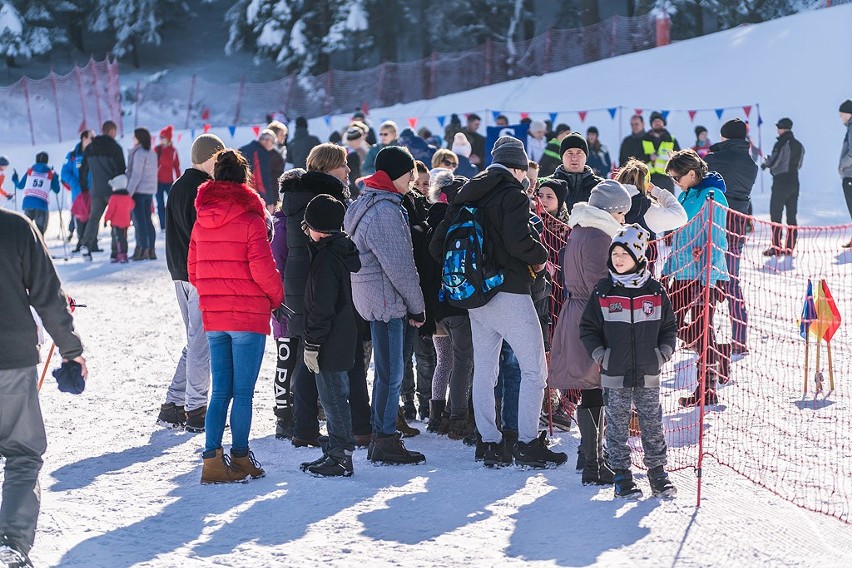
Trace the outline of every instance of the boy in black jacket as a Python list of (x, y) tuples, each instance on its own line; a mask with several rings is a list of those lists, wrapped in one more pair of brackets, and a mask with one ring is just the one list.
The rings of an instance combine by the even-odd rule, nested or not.
[(608, 463), (615, 473), (614, 483), (616, 497), (640, 497), (641, 491), (632, 480), (630, 452), (627, 442), (632, 403), (636, 408), (640, 424), (644, 458), (653, 495), (674, 496), (676, 492), (665, 471), (667, 448), (663, 432), (659, 388), (661, 368), (673, 355), (677, 334), (677, 323), (668, 297), (664, 289), (648, 270), (646, 254), (649, 233), (638, 225), (626, 225), (612, 240), (609, 263), (610, 277), (602, 280), (596, 285), (582, 317), (580, 325), (580, 337), (591, 358), (601, 365), (601, 382), (608, 396), (606, 408)]
[(347, 477), (353, 474), (352, 455), (355, 445), (352, 430), (348, 371), (354, 366), (358, 338), (355, 311), (352, 297), (350, 273), (358, 272), (361, 267), (358, 250), (347, 234), (341, 231), (345, 212), (344, 204), (329, 195), (322, 194), (313, 198), (306, 207), (303, 226), (310, 239), (309, 247), (312, 257), (306, 285), (304, 311), (305, 318), (304, 357), (306, 367), (316, 375), (317, 389), (326, 416), (329, 440), (322, 457), (315, 461), (302, 464), (302, 470), (321, 477), (342, 476)]

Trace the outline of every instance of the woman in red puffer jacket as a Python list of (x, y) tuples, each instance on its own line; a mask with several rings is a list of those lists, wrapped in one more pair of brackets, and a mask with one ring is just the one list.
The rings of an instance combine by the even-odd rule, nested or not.
[[(216, 155), (213, 180), (200, 185), (195, 203), (198, 215), (191, 237), (187, 269), (190, 281), (198, 290), (204, 327), (209, 342), (212, 379), (212, 393), (205, 420), (206, 443), (201, 483), (235, 482), (264, 476), (264, 472), (249, 450), (248, 440), (252, 416), (252, 398), (264, 351), (266, 337), (270, 332), (270, 314), (282, 302), (284, 293), (280, 274), (276, 269), (267, 235), (265, 207), (260, 197), (246, 182), (249, 177), (247, 161), (237, 151), (227, 148)], [(232, 435), (231, 460), (224, 456), (222, 441), (228, 405), (233, 397), (230, 419)]]

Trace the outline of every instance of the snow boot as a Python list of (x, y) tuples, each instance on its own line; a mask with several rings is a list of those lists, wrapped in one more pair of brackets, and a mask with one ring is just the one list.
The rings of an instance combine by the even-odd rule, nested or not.
[(353, 475), (354, 471), (352, 460), (352, 450), (335, 449), (327, 454), (321, 463), (308, 466), (305, 471), (317, 477), (349, 477)]
[(483, 442), (485, 452), (483, 460), (485, 466), (490, 468), (510, 466), (513, 462), (511, 451), (507, 454), (505, 450), (506, 446), (505, 436), (500, 442)]
[[(397, 424), (397, 430), (402, 433), (403, 437), (413, 437), (419, 435), (420, 433), (419, 429), (414, 428), (409, 425), (404, 415), (404, 410), (401, 406), (398, 411)], [(413, 409), (413, 402), (411, 402), (412, 407)]]
[(627, 469), (619, 469), (614, 471), (614, 488), (615, 496), (621, 498), (632, 499), (641, 498), (642, 494), (641, 490), (636, 484), (633, 479), (631, 470)]
[(139, 255), (134, 255), (131, 259), (131, 260), (136, 261), (147, 260), (149, 252), (148, 254), (149, 249), (145, 248), (139, 250)]
[(33, 565), (27, 555), (23, 550), (23, 548), (13, 541), (4, 537), (0, 539), (0, 565), (4, 568), (31, 568)]
[(716, 345), (719, 352), (717, 356), (718, 362), (718, 383), (721, 385), (725, 385), (729, 383), (730, 379), (730, 366), (732, 354), (732, 343), (721, 343)]
[(652, 495), (664, 498), (671, 498), (676, 496), (677, 490), (670, 480), (662, 465), (648, 470), (648, 479), (651, 487)]
[(291, 438), (291, 442), (294, 447), (321, 447), (321, 443), (320, 436), (316, 435), (315, 437), (305, 438), (301, 438), (294, 436)]
[(577, 452), (577, 459), (575, 468), (577, 472), (581, 473), (585, 467), (585, 456), (582, 445), (579, 445)]
[(504, 452), (504, 457), (503, 461), (511, 463), (514, 461), (514, 451), (518, 441), (518, 432), (509, 430), (503, 430)]
[[(484, 460), (485, 456), (486, 448), (486, 443), (482, 441), (481, 437), (478, 431), (477, 431), (474, 437), (475, 438), (472, 445), (475, 447), (475, 461), (479, 462)], [(468, 444), (468, 440), (467, 437), (464, 441), (467, 446), (472, 444)]]
[(178, 406), (174, 403), (164, 403), (161, 407), (156, 423), (161, 426), (171, 429), (180, 428), (184, 427), (186, 420), (186, 415), (184, 406)]
[[(705, 383), (705, 388), (704, 405), (707, 406), (718, 404), (718, 398), (716, 390), (717, 377), (716, 364), (709, 364), (706, 372), (707, 376)], [(700, 391), (700, 383), (696, 388), (693, 394), (687, 397), (679, 397), (679, 406), (688, 408), (700, 406), (701, 402)]]
[(393, 465), (410, 464), (418, 464), (425, 461), (425, 457), (422, 453), (406, 450), (401, 434), (398, 432), (390, 436), (377, 436), (373, 448), (370, 458), (373, 463)]
[(291, 439), (293, 436), (293, 413), (292, 408), (277, 408), (274, 412), (276, 416), (276, 430), (275, 437), (280, 440), (287, 439)]
[(85, 246), (81, 246), (80, 251), (82, 257), (85, 263), (86, 262), (93, 262), (92, 255), (90, 250), (87, 246), (83, 245)]
[(546, 437), (546, 432), (542, 431), (538, 437), (528, 443), (517, 441), (513, 452), (515, 463), (520, 466), (530, 467), (536, 469), (541, 469), (551, 467), (556, 467), (563, 464), (567, 461), (567, 455), (563, 452), (554, 452), (549, 450)]
[(418, 397), (418, 414), (420, 422), (424, 422), (428, 421), (431, 415), (431, 411), (430, 404), (431, 400), (428, 398)]
[(405, 400), (402, 407), (404, 420), (407, 422), (411, 422), (416, 420), (417, 415), (417, 411), (413, 400)]
[(450, 427), (450, 414), (446, 410), (441, 413), (441, 415), (436, 432), (439, 435), (448, 435)]
[(205, 430), (205, 423), (207, 406), (205, 405), (193, 410), (187, 411), (186, 414), (186, 418), (185, 431), (193, 433), (203, 433)]
[(147, 259), (152, 260), (156, 260), (157, 258), (155, 250), (153, 247), (148, 249), (148, 254)]
[(201, 477), (201, 484), (243, 483), (248, 481), (250, 477), (249, 473), (233, 466), (227, 456), (225, 456), (222, 448), (215, 449), (215, 457), (203, 457), (203, 467)]
[(248, 474), (253, 479), (257, 479), (265, 477), (265, 472), (262, 468), (260, 463), (255, 458), (253, 452), (249, 451), (243, 456), (237, 456), (232, 448), (231, 453), (231, 464), (233, 468)]
[(442, 415), (446, 407), (446, 400), (429, 400), (429, 419), (426, 428), (427, 432), (434, 433), (436, 432), (441, 421)]
[(117, 256), (117, 262), (123, 264), (129, 263), (128, 262), (128, 258), (127, 253), (118, 253)]
[(604, 411), (603, 407), (584, 408), (580, 407), (577, 412), (578, 423), (581, 435), (581, 447), (584, 458), (582, 474), (582, 485), (609, 485), (613, 483), (613, 473), (605, 461), (603, 449), (604, 427)]
[(370, 444), (372, 440), (372, 433), (366, 434), (353, 434), (353, 438), (355, 443), (356, 448), (367, 448)]

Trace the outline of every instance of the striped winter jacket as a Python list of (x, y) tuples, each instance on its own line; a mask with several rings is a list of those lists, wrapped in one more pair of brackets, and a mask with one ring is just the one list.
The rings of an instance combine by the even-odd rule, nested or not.
[(672, 357), (677, 337), (677, 322), (667, 294), (659, 282), (651, 278), (640, 288), (630, 288), (614, 283), (609, 277), (599, 281), (593, 291), (580, 322), (580, 339), (591, 358), (601, 365), (601, 383), (603, 388), (616, 388), (659, 387), (662, 366)]

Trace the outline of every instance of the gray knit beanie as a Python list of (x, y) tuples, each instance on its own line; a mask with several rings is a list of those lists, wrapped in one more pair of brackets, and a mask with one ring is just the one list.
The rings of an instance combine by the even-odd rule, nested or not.
[(592, 189), (588, 204), (611, 213), (626, 213), (631, 209), (632, 201), (627, 189), (617, 181), (608, 179), (599, 183)]
[(520, 140), (511, 136), (501, 136), (494, 144), (491, 153), (493, 162), (504, 166), (508, 168), (519, 169), (526, 171), (529, 166), (529, 160), (523, 144)]
[(197, 137), (193, 143), (191, 149), (191, 163), (198, 165), (203, 164), (217, 153), (225, 148), (223, 141), (217, 136), (208, 132)]

